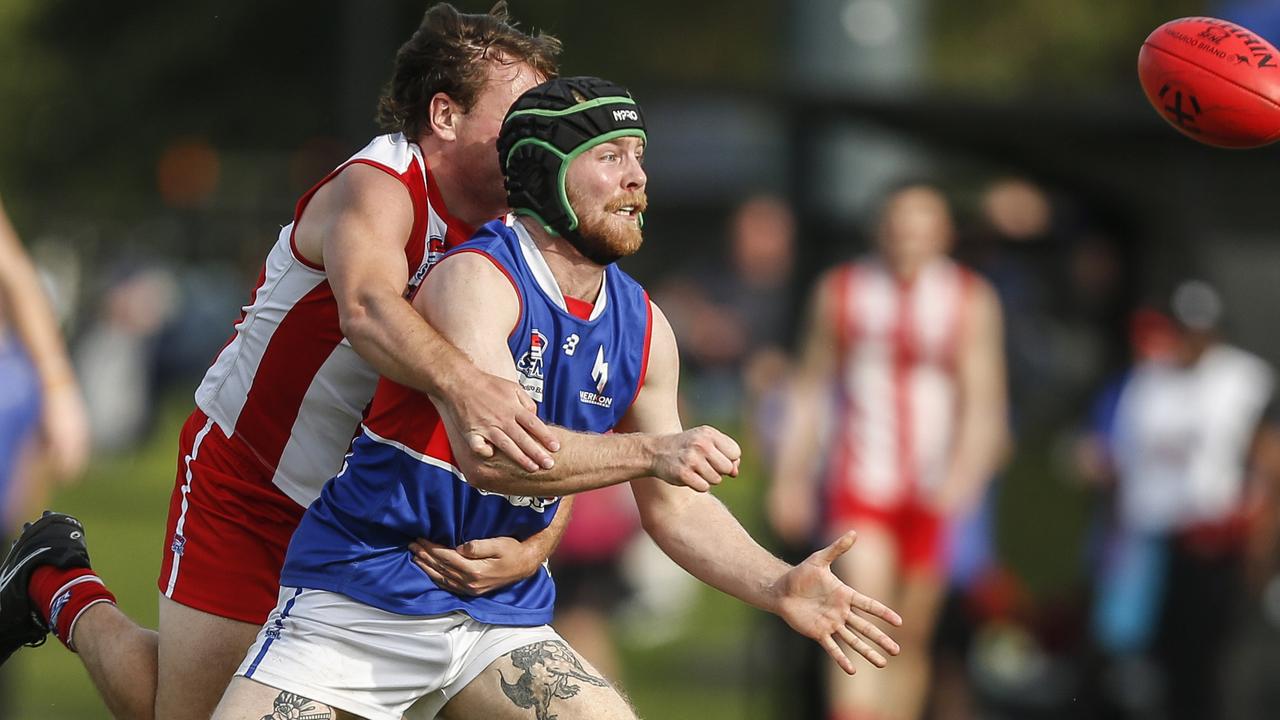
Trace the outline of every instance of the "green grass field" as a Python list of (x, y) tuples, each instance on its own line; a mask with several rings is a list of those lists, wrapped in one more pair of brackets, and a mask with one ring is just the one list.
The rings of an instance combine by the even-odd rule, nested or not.
[[(734, 600), (703, 587), (686, 627), (694, 629), (654, 648), (623, 643), (624, 674), (623, 683), (643, 717), (708, 720), (738, 720), (770, 717), (779, 690), (763, 679), (773, 675), (757, 669), (770, 661), (770, 649), (762, 646), (764, 616)], [(98, 461), (79, 484), (55, 492), (50, 506), (83, 519), (95, 567), (117, 596), (121, 608), (141, 623), (154, 628), (158, 593), (156, 583), (164, 521), (174, 476), (177, 432), (188, 408), (185, 399), (169, 404), (150, 440), (133, 454)], [(21, 650), (5, 667), (4, 695), (12, 720), (88, 720), (110, 717), (75, 656), (51, 639), (44, 647)], [(759, 498), (763, 489), (757, 474), (746, 471), (742, 477), (723, 486), (715, 493), (736, 510), (753, 533), (759, 523)]]

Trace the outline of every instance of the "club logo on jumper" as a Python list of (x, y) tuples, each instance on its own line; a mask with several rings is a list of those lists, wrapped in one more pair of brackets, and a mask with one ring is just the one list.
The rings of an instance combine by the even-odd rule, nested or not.
[[(428, 270), (440, 261), (447, 250), (443, 236), (437, 236), (433, 235), (428, 238), (427, 245), (427, 251), (425, 257), (425, 265)], [(425, 271), (421, 271), (425, 275)]]
[(482, 495), (495, 495), (503, 498), (510, 504), (515, 507), (523, 507), (528, 508), (534, 512), (543, 513), (553, 504), (561, 498), (557, 497), (541, 497), (510, 495), (500, 494), (473, 487)]
[(522, 355), (517, 363), (517, 369), (520, 375), (519, 383), (535, 402), (541, 403), (543, 399), (544, 374), (543, 376), (544, 355), (548, 342), (546, 336), (537, 329), (533, 329), (531, 333), (529, 350)]
[(420, 286), (429, 270), (442, 259), (446, 251), (443, 237), (433, 236), (427, 239), (426, 253), (422, 262), (409, 280), (404, 293), (404, 298), (411, 298), (415, 290)]
[(180, 556), (184, 554), (186, 539), (184, 535), (179, 534), (175, 534), (174, 538), (171, 544), (171, 551), (176, 555)]
[(602, 395), (609, 378), (609, 366), (605, 359), (605, 352), (602, 344), (598, 350), (597, 356), (592, 370), (591, 377), (596, 383), (595, 392), (584, 390), (579, 393), (580, 402), (606, 408), (612, 407), (613, 397)]
[(635, 110), (627, 109), (621, 109), (612, 111), (613, 118), (615, 122), (620, 122), (624, 120), (635, 122), (639, 122), (639, 115)]

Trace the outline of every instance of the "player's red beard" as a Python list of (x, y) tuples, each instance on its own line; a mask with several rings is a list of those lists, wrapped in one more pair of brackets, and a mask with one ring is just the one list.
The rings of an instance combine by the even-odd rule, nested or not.
[[(584, 256), (600, 265), (606, 265), (635, 253), (643, 243), (642, 233), (638, 219), (634, 221), (618, 217), (614, 214), (625, 207), (633, 207), (636, 216), (647, 208), (647, 196), (643, 191), (619, 196), (605, 205), (603, 209), (579, 213), (578, 242), (573, 243)], [(575, 209), (582, 206), (570, 191), (570, 203)]]

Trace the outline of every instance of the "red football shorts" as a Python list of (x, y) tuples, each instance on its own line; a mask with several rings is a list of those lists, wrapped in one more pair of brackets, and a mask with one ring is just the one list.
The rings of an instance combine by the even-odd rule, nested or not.
[(828, 505), (828, 528), (832, 533), (863, 529), (869, 525), (879, 526), (892, 536), (898, 548), (898, 566), (905, 573), (937, 574), (942, 573), (945, 555), (944, 520), (939, 514), (914, 498), (904, 499), (894, 504), (881, 506), (868, 503), (847, 493), (834, 493)]
[(218, 616), (258, 625), (263, 623), (278, 601), (280, 573), (288, 543), (305, 510), (271, 483), (272, 472), (239, 440), (229, 439), (198, 407), (187, 420), (180, 434), (177, 473), (167, 521), (163, 559), (158, 584), (162, 593), (180, 604)]

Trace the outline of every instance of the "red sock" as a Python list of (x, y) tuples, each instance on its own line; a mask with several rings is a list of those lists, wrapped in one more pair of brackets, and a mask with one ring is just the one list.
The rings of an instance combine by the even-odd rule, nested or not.
[(75, 649), (71, 642), (73, 628), (77, 620), (88, 607), (101, 602), (115, 603), (116, 599), (92, 570), (87, 568), (62, 569), (49, 565), (38, 568), (33, 572), (28, 590), (29, 597), (35, 605), (37, 612), (56, 637), (74, 653)]

